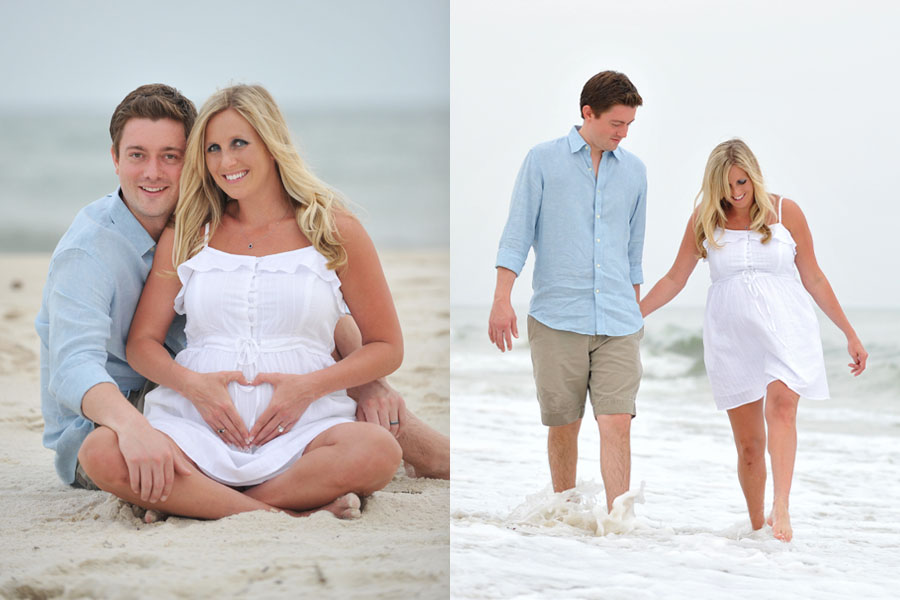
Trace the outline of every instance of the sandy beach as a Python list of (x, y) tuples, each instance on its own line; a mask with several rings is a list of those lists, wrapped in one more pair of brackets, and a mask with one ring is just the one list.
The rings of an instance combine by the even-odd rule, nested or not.
[[(0, 255), (0, 536), (4, 541), (0, 556), (0, 597), (9, 598), (292, 598), (300, 596), (323, 598), (446, 598), (449, 593), (449, 482), (408, 478), (401, 467), (387, 488), (370, 497), (361, 520), (343, 521), (321, 513), (302, 519), (271, 513), (247, 513), (215, 521), (174, 518), (148, 525), (135, 516), (130, 505), (101, 492), (80, 491), (61, 484), (54, 471), (52, 451), (43, 448), (39, 390), (39, 342), (32, 324), (39, 308), (49, 255)], [(441, 432), (449, 435), (449, 259), (446, 250), (385, 252), (381, 256), (403, 328), (406, 354), (402, 368), (388, 379), (418, 416)]]

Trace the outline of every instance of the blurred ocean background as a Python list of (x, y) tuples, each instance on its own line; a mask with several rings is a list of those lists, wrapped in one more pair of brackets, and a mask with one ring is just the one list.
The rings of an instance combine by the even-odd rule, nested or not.
[[(296, 146), (317, 175), (347, 198), (379, 249), (449, 248), (449, 110), (437, 108), (407, 109), (380, 108), (364, 110), (284, 110)], [(110, 106), (108, 113), (84, 112), (63, 113), (46, 110), (0, 112), (0, 126), (4, 143), (0, 145), (0, 222), (0, 252), (20, 252), (51, 251), (80, 208), (115, 189), (118, 182), (110, 155), (109, 119), (114, 106)]]
[[(770, 531), (752, 532), (736, 473), (736, 454), (727, 415), (715, 408), (702, 361), (702, 307), (662, 308), (646, 320), (642, 352), (644, 371), (632, 433), (632, 491), (644, 484), (644, 503), (635, 505), (634, 529), (627, 534), (599, 536), (589, 527), (551, 521), (542, 526), (516, 521), (516, 514), (554, 506), (546, 455), (546, 428), (540, 424), (525, 325), (526, 306), (517, 307), (521, 333), (511, 352), (501, 354), (487, 339), (488, 307), (452, 306), (451, 393), (452, 397), (451, 592), (457, 598), (531, 598), (555, 596), (573, 598), (896, 598), (896, 558), (900, 550), (900, 310), (847, 309), (848, 315), (870, 354), (867, 370), (857, 379), (849, 374), (845, 337), (823, 314), (819, 314), (831, 399), (826, 401), (800, 400), (798, 423), (799, 444), (791, 497), (791, 513), (795, 536), (791, 545), (773, 539)], [(599, 435), (590, 417), (584, 420), (580, 436), (577, 491), (605, 506), (599, 467)], [(772, 497), (770, 474), (766, 496), (768, 508)]]

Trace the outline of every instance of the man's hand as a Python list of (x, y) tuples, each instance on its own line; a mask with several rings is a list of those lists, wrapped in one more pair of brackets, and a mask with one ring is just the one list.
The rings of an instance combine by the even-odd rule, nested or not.
[(182, 475), (191, 475), (191, 466), (175, 448), (173, 442), (164, 434), (154, 429), (145, 421), (134, 428), (117, 433), (119, 448), (127, 464), (132, 492), (140, 495), (141, 501), (153, 503), (167, 500), (172, 490), (176, 473)]
[(489, 328), (488, 332), (490, 341), (496, 345), (501, 352), (512, 349), (512, 337), (518, 338), (517, 319), (515, 312), (508, 300), (503, 299), (499, 299), (494, 301), (489, 319)]
[(368, 383), (348, 390), (348, 394), (356, 401), (358, 406), (356, 414), (357, 420), (378, 424), (387, 429), (396, 437), (402, 426), (402, 421), (406, 412), (405, 402), (398, 392), (391, 387), (383, 377)]

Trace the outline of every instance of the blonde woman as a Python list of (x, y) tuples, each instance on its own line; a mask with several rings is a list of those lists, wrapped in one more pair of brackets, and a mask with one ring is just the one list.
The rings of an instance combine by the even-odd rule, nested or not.
[[(175, 473), (174, 483), (156, 504), (144, 502), (127, 487), (114, 493), (138, 504), (180, 515), (215, 518), (242, 511), (273, 508), (301, 512), (324, 508), (342, 517), (359, 516), (360, 497), (386, 486), (400, 463), (400, 447), (386, 428), (354, 420), (356, 406), (344, 390), (393, 372), (402, 361), (402, 339), (398, 319), (375, 249), (361, 225), (305, 166), (291, 143), (285, 121), (271, 96), (262, 87), (238, 85), (217, 92), (202, 107), (188, 141), (174, 228), (167, 228), (159, 240), (154, 263), (130, 330), (127, 351), (131, 366), (161, 386), (146, 396), (144, 412), (150, 424), (170, 437), (190, 468)], [(335, 324), (349, 307), (362, 333), (362, 347), (336, 364), (332, 357)], [(186, 314), (188, 347), (173, 360), (163, 346), (166, 330), (177, 312)]]
[[(644, 317), (673, 299), (684, 286), (699, 259), (708, 259), (712, 283), (708, 293), (703, 330), (704, 358), (717, 408), (728, 411), (738, 455), (738, 474), (754, 531), (769, 523), (776, 538), (786, 542), (793, 538), (789, 512), (789, 496), (797, 445), (796, 416), (799, 397), (827, 399), (828, 393), (818, 322), (804, 287), (822, 310), (847, 337), (851, 374), (860, 375), (866, 367), (867, 353), (845, 315), (829, 283), (817, 263), (807, 222), (797, 203), (766, 192), (756, 158), (744, 142), (734, 138), (717, 146), (709, 156), (697, 205), (689, 221), (674, 264), (639, 304)], [(764, 496), (766, 478), (765, 451), (767, 445), (772, 467), (774, 499), (770, 516), (765, 519)]]

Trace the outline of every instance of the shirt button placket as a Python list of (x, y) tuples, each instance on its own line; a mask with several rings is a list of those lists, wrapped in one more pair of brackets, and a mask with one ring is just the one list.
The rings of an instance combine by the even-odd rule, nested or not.
[(600, 284), (602, 257), (602, 238), (601, 229), (602, 223), (600, 218), (602, 209), (602, 196), (600, 190), (600, 171), (598, 167), (597, 181), (595, 186), (594, 203), (594, 212), (595, 216), (594, 225), (595, 240), (594, 253), (594, 285), (595, 323), (595, 330), (599, 331), (601, 328), (602, 315), (600, 301)]

